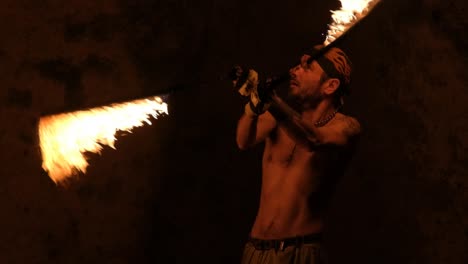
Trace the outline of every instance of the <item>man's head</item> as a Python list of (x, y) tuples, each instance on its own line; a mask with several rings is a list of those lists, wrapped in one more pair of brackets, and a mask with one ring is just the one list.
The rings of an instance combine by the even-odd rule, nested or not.
[[(291, 81), (290, 82), (290, 94), (301, 101), (314, 105), (327, 98), (331, 99), (335, 103), (339, 102), (342, 96), (349, 93), (349, 88), (351, 73), (351, 63), (345, 52), (336, 47), (332, 47), (323, 55), (312, 60), (311, 55), (306, 54), (302, 56), (299, 64), (290, 70)], [(323, 47), (321, 46), (315, 46), (316, 51)]]

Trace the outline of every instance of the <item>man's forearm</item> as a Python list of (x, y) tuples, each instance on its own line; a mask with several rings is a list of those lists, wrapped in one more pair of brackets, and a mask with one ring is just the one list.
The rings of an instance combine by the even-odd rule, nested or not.
[(236, 137), (237, 144), (240, 149), (245, 149), (254, 144), (256, 136), (257, 125), (258, 117), (254, 116), (250, 116), (244, 113), (238, 121)]
[(307, 146), (316, 145), (320, 143), (319, 139), (317, 135), (316, 128), (307, 125), (301, 120), (301, 115), (284, 102), (281, 98), (276, 95), (272, 95), (272, 104), (269, 111), (275, 118), (280, 125), (285, 128), (289, 135), (293, 137), (299, 144)]

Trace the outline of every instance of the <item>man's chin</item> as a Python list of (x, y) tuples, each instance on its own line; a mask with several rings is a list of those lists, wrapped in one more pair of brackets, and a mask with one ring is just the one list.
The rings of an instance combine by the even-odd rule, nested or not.
[(289, 84), (288, 94), (297, 94), (298, 90), (299, 87), (297, 85), (291, 84), (290, 86)]
[(299, 93), (296, 91), (292, 89), (290, 89), (287, 94), (287, 100), (291, 102), (296, 101), (298, 101), (300, 98)]
[(291, 85), (289, 88), (288, 93), (288, 97), (298, 97), (299, 95), (298, 87), (294, 85)]

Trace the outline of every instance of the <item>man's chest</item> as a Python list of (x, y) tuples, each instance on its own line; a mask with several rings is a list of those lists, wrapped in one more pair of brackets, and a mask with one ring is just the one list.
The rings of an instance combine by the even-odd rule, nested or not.
[(296, 142), (284, 129), (278, 128), (272, 136), (267, 140), (267, 144), (265, 149), (268, 160), (273, 162), (277, 162), (284, 163), (289, 165), (295, 162), (301, 161), (305, 167), (308, 163), (312, 162), (316, 154), (315, 152), (305, 148)]

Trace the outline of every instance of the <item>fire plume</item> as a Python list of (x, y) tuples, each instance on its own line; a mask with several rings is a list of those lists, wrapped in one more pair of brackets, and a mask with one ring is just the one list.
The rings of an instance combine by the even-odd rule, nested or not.
[(330, 25), (324, 43), (325, 46), (331, 43), (341, 36), (345, 32), (357, 22), (367, 15), (375, 6), (380, 0), (340, 0), (342, 7), (340, 10), (331, 11), (333, 21)]
[(156, 118), (163, 113), (168, 114), (168, 108), (166, 103), (164, 103), (160, 97), (152, 97), (138, 100), (85, 110), (42, 117), (39, 121), (39, 138), (42, 157), (42, 167), (49, 175), (52, 180), (57, 184), (79, 172), (85, 173), (88, 165), (87, 159), (84, 155), (85, 152), (100, 153), (104, 144), (115, 149), (115, 135), (117, 131), (122, 131), (131, 132), (133, 128), (142, 126), (146, 123), (151, 125), (150, 117)]

